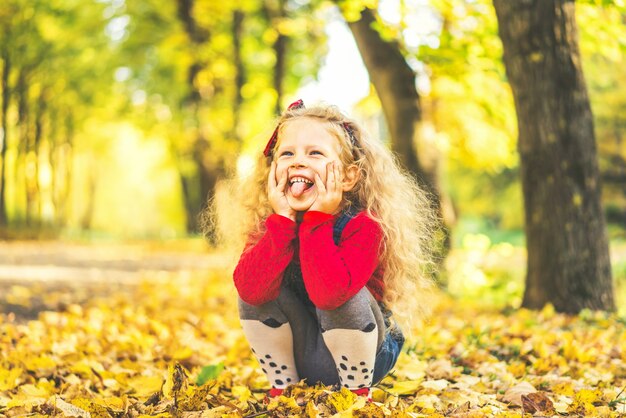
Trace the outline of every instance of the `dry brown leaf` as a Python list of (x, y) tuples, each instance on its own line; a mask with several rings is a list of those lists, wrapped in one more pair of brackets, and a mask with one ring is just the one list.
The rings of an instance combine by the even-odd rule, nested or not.
[(556, 412), (552, 401), (545, 392), (536, 392), (530, 393), (521, 396), (523, 410), (532, 414), (539, 413), (550, 415)]
[(527, 382), (521, 382), (507, 390), (502, 399), (505, 402), (511, 403), (518, 406), (522, 406), (522, 396), (527, 395), (538, 391), (529, 383)]
[(453, 366), (449, 359), (440, 359), (435, 361), (428, 366), (426, 370), (426, 374), (433, 379), (437, 380), (441, 379), (452, 380), (453, 376), (461, 370), (463, 369), (458, 367), (453, 367)]

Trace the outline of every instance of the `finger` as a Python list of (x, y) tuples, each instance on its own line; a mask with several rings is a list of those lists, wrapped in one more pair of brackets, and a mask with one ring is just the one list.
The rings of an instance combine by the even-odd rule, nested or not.
[(333, 169), (334, 187), (335, 185), (334, 190), (337, 191), (340, 189), (340, 184), (341, 180), (340, 173), (339, 162), (337, 161), (333, 161)]
[(276, 188), (282, 192), (286, 191), (285, 190), (288, 179), (288, 177), (287, 172), (283, 172), (283, 174), (280, 179), (276, 187)]
[(318, 190), (318, 194), (325, 194), (327, 190), (320, 176), (316, 173), (315, 176), (315, 184)]
[(334, 162), (329, 162), (326, 166), (326, 186), (328, 190), (330, 190), (334, 189), (335, 182), (334, 171)]

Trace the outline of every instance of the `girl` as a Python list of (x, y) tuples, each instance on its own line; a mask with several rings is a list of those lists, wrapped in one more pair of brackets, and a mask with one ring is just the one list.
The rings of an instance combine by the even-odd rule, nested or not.
[[(406, 316), (409, 312), (401, 303), (404, 295), (414, 304), (430, 286), (424, 269), (429, 264), (428, 245), (433, 217), (428, 200), (409, 175), (402, 171), (389, 151), (381, 144), (366, 137), (356, 123), (330, 105), (306, 109), (300, 99), (281, 116), (246, 193), (244, 227), (248, 241), (234, 272), (234, 280), (239, 296), (239, 313), (244, 332), (271, 386), (270, 396), (277, 396), (287, 386), (305, 378), (309, 384), (341, 385), (360, 395), (369, 396), (370, 388), (384, 377), (394, 365), (404, 342), (402, 333), (391, 317), (390, 307)], [(410, 310), (423, 309), (424, 305), (419, 303)]]

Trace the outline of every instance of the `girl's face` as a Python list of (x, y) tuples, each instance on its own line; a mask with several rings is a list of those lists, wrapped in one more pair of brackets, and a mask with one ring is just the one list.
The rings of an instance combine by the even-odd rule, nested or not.
[[(327, 183), (327, 164), (334, 161), (339, 164), (341, 178), (336, 180), (342, 182), (344, 178), (344, 169), (340, 159), (341, 146), (337, 138), (330, 133), (320, 122), (307, 118), (302, 118), (287, 122), (282, 127), (280, 134), (280, 140), (274, 154), (274, 159), (277, 163), (276, 172), (277, 183), (286, 174), (288, 179), (285, 193), (288, 203), (294, 211), (307, 211), (317, 198), (318, 192), (315, 183), (315, 174), (319, 175), (323, 183)], [(348, 191), (353, 186), (344, 185), (341, 191)]]

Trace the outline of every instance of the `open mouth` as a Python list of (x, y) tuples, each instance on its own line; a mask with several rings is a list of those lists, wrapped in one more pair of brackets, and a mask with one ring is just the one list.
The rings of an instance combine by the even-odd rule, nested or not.
[(290, 189), (291, 193), (295, 198), (300, 196), (312, 187), (313, 187), (314, 183), (310, 180), (303, 177), (295, 177), (290, 180)]

